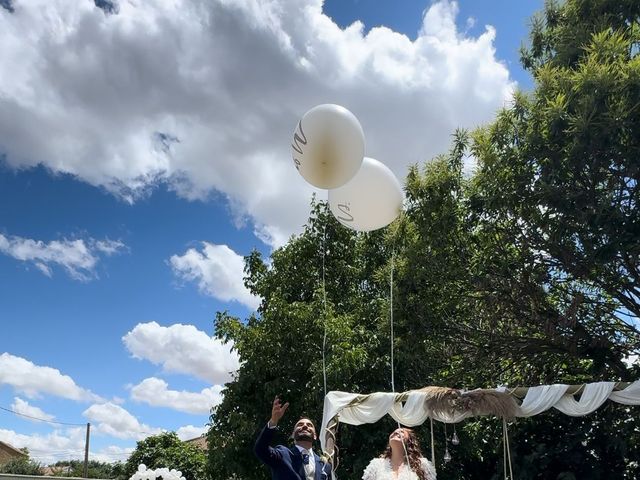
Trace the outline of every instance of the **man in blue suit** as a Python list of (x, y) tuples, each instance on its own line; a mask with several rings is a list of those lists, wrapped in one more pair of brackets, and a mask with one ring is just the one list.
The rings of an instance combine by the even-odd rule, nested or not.
[(317, 437), (313, 422), (307, 418), (300, 418), (293, 428), (292, 437), (295, 445), (290, 448), (283, 445), (271, 447), (270, 443), (276, 430), (277, 425), (290, 403), (283, 404), (277, 396), (273, 402), (271, 418), (257, 438), (254, 449), (256, 456), (270, 468), (273, 480), (327, 480), (331, 478), (331, 465), (322, 461), (319, 455), (312, 450), (312, 446)]

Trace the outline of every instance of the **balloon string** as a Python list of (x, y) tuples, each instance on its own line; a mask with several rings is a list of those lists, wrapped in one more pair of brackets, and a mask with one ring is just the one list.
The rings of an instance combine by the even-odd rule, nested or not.
[[(404, 450), (406, 465), (409, 470), (412, 471), (412, 468), (409, 462), (408, 450), (404, 440), (404, 429), (401, 436), (401, 437), (403, 449)], [(398, 428), (401, 428), (400, 423), (399, 421), (398, 424)]]
[[(391, 354), (391, 384), (392, 392), (395, 393), (394, 368), (394, 332), (393, 309), (393, 282), (394, 260), (394, 251), (391, 258), (390, 290), (390, 334), (391, 342), (390, 346)], [(404, 440), (404, 434), (402, 434), (401, 439), (405, 456), (407, 468), (411, 469), (410, 462), (409, 464), (408, 450)], [(401, 424), (397, 420), (398, 429), (402, 428)]]
[(326, 358), (327, 329), (327, 317), (326, 296), (325, 273), (326, 238), (326, 222), (323, 228), (322, 260), (322, 289), (323, 299), (324, 321), (324, 329), (322, 349), (323, 382), (324, 390), (324, 398), (327, 394), (327, 381)]
[(394, 329), (393, 306), (393, 290), (394, 258), (395, 252), (392, 252), (391, 263), (390, 286), (390, 335), (391, 339), (390, 344), (391, 374), (391, 384), (392, 392), (395, 393), (394, 365)]
[(507, 449), (506, 442), (504, 428), (504, 419), (503, 421), (503, 439), (502, 437), (503, 443), (503, 466), (504, 480), (508, 480), (507, 469), (507, 458), (506, 447)]
[[(509, 441), (508, 429), (507, 422), (505, 418), (503, 418), (503, 430), (504, 464), (504, 470), (505, 480), (508, 479), (513, 480), (513, 475), (511, 454), (510, 450)], [(508, 471), (509, 473), (507, 475), (507, 463), (509, 468)]]
[(431, 460), (434, 466), (435, 466), (435, 452), (434, 437), (434, 433), (433, 418), (431, 417), (429, 418), (430, 422), (430, 426), (431, 446)]

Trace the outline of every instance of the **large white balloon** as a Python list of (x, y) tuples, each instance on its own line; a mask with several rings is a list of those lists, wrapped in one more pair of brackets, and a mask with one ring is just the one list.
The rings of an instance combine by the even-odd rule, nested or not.
[(292, 155), (294, 163), (300, 174), (311, 184), (319, 188), (328, 189), (340, 187), (349, 181), (358, 171), (362, 163), (364, 154), (364, 134), (361, 126), (355, 115), (342, 106), (331, 104), (323, 104), (313, 108), (305, 114), (294, 131), (292, 145)]
[(401, 211), (404, 197), (401, 185), (391, 170), (382, 163), (374, 159), (365, 157), (360, 169), (353, 179), (340, 188), (329, 190), (328, 198), (331, 211), (341, 224), (358, 231), (370, 231), (385, 227), (395, 219)]

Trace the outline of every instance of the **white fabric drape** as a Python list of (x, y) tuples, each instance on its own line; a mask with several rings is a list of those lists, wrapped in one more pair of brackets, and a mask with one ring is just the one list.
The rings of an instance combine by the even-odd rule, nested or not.
[(621, 404), (630, 405), (640, 405), (640, 380), (637, 380), (621, 391), (611, 392), (609, 399)]
[(396, 395), (392, 393), (383, 393), (380, 392), (372, 394), (366, 398), (366, 401), (356, 406), (345, 408), (340, 412), (340, 422), (356, 425), (367, 423), (373, 423), (377, 421), (386, 414), (393, 410)]
[(516, 414), (519, 417), (527, 417), (536, 415), (547, 410), (557, 403), (566, 392), (569, 385), (555, 384), (553, 385), (546, 385), (529, 388), (528, 392)]
[[(326, 451), (327, 429), (330, 421), (334, 420), (353, 425), (359, 425), (367, 423), (374, 423), (387, 414), (402, 424), (409, 426), (420, 425), (430, 417), (438, 421), (448, 423), (456, 423), (472, 415), (468, 412), (453, 412), (448, 414), (429, 412), (425, 406), (425, 392), (413, 391), (401, 394), (380, 392), (368, 395), (364, 395), (334, 391), (327, 394), (324, 405), (320, 439), (323, 451)], [(615, 382), (600, 382), (587, 384), (580, 392), (580, 397), (577, 401), (573, 394), (566, 393), (569, 386), (560, 384), (531, 387), (517, 410), (516, 417), (530, 417), (541, 413), (553, 407), (568, 415), (575, 416), (587, 415), (601, 406), (607, 399), (625, 405), (640, 405), (640, 379), (623, 390), (614, 392)]]
[(583, 416), (593, 412), (603, 404), (609, 397), (615, 386), (615, 382), (600, 382), (586, 385), (578, 401), (571, 395), (563, 395), (553, 407), (568, 415), (573, 416)]

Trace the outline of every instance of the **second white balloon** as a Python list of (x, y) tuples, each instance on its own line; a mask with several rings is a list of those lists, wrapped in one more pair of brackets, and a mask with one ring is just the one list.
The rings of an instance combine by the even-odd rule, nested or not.
[(341, 187), (329, 190), (328, 196), (330, 209), (341, 224), (357, 231), (371, 231), (388, 226), (401, 212), (404, 196), (400, 182), (386, 165), (372, 158), (364, 157), (361, 168), (351, 180)]

